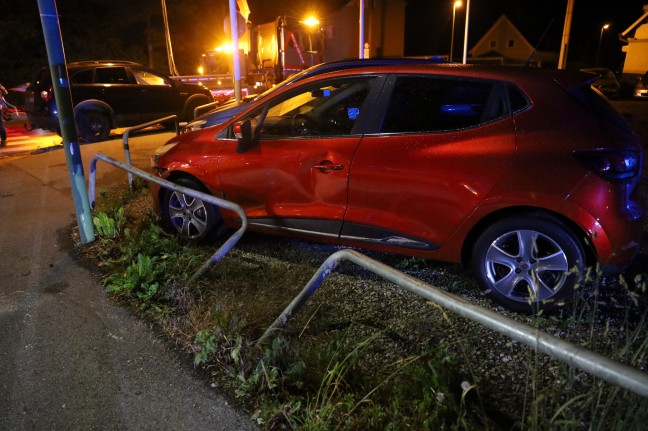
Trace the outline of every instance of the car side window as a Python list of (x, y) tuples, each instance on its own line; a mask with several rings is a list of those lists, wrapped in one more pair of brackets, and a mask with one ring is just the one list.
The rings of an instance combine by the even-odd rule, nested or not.
[(154, 85), (159, 86), (168, 85), (164, 77), (158, 75), (146, 70), (137, 69), (133, 69), (132, 71), (136, 81), (140, 85)]
[(253, 124), (261, 124), (256, 136), (262, 139), (268, 139), (280, 137), (323, 136), (343, 136), (351, 134), (357, 119), (363, 111), (363, 104), (375, 79), (373, 76), (361, 77), (341, 78), (322, 81), (301, 87), (271, 102), (267, 107), (265, 114), (261, 112), (251, 118)]
[(437, 132), (459, 130), (480, 125), (508, 115), (510, 111), (506, 102), (504, 87), (493, 82), (486, 81), (432, 77), (409, 76), (407, 77), (398, 77), (394, 86), (388, 108), (381, 127), (381, 133), (426, 132)]
[(70, 80), (72, 84), (92, 84), (94, 76), (94, 69), (86, 69), (81, 71), (80, 71), (72, 76)]
[(102, 68), (97, 68), (95, 74), (95, 83), (102, 84), (128, 84), (130, 83), (126, 69), (123, 67), (104, 67)]

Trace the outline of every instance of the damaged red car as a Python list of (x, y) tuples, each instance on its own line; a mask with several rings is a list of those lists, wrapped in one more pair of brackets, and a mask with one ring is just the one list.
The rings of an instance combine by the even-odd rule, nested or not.
[[(588, 268), (600, 267), (606, 274), (623, 270), (637, 253), (644, 212), (638, 189), (643, 160), (641, 140), (602, 95), (590, 87), (591, 74), (517, 67), (404, 64), (360, 67), (320, 74), (267, 93), (226, 123), (176, 136), (154, 154), (152, 171), (160, 177), (236, 203), (245, 210), (252, 230), (471, 265), (484, 292), (500, 304), (517, 311), (551, 310), (572, 299)], [(241, 223), (237, 215), (180, 193), (152, 186), (156, 207), (165, 228), (201, 242)]]

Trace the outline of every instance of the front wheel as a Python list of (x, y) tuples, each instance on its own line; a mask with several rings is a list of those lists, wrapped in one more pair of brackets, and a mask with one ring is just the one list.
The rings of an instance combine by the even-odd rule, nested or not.
[(77, 114), (76, 119), (79, 135), (79, 137), (87, 142), (95, 142), (104, 141), (108, 139), (110, 132), (110, 120), (107, 115), (97, 111), (84, 111)]
[[(202, 200), (177, 191), (164, 189), (160, 203), (161, 207), (161, 221), (163, 230), (169, 233), (175, 233), (187, 239), (198, 242), (206, 242), (212, 239), (218, 233), (216, 228), (222, 226), (222, 219), (218, 209)], [(178, 178), (175, 183), (184, 187), (207, 193), (207, 191), (199, 182), (189, 178)]]
[(541, 215), (506, 218), (487, 228), (478, 239), (473, 250), (472, 259), (473, 271), (486, 295), (502, 305), (514, 311), (532, 313), (542, 310), (550, 312), (571, 301), (578, 285), (583, 280), (585, 268), (585, 255), (582, 247), (577, 239), (563, 223), (551, 217)]

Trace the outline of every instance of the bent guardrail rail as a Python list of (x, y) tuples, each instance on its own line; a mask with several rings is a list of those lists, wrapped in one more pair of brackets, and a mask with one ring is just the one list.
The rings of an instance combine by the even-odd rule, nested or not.
[(193, 118), (194, 120), (197, 116), (198, 118), (198, 113), (204, 111), (206, 112), (209, 108), (221, 105), (221, 103), (219, 102), (210, 102), (210, 103), (198, 106), (194, 109), (193, 114)]
[(216, 206), (227, 209), (236, 213), (241, 219), (241, 227), (221, 245), (221, 246), (194, 274), (188, 282), (191, 283), (201, 276), (209, 267), (222, 259), (234, 246), (246, 231), (248, 226), (247, 216), (241, 207), (234, 203), (211, 195), (206, 193), (178, 185), (170, 181), (162, 179), (132, 166), (123, 163), (115, 159), (98, 152), (92, 160), (90, 165), (90, 169), (88, 193), (90, 208), (94, 209), (95, 205), (96, 175), (96, 162), (100, 160), (126, 171), (130, 174), (137, 176), (166, 188), (197, 198)]
[(416, 294), (464, 317), (489, 328), (497, 332), (606, 381), (622, 387), (644, 397), (648, 397), (648, 375), (633, 367), (613, 360), (597, 353), (566, 341), (455, 296), (355, 251), (345, 249), (337, 252), (328, 257), (315, 273), (300, 293), (284, 310), (257, 342), (258, 345), (262, 344), (285, 324), (310, 298), (341, 261), (349, 261), (370, 271)]
[[(123, 135), (123, 145), (126, 163), (128, 166), (132, 166), (129, 144), (128, 140), (131, 132), (137, 131), (163, 123), (169, 121), (174, 120), (175, 124), (176, 135), (180, 134), (179, 133), (179, 121), (177, 115), (172, 115), (165, 117), (131, 127), (126, 130)], [(133, 177), (131, 172), (128, 172), (128, 179), (129, 189), (132, 190)]]

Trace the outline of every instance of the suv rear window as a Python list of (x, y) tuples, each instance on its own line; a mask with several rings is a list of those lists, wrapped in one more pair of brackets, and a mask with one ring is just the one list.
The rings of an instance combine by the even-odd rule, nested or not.
[(107, 67), (103, 68), (97, 68), (95, 71), (95, 83), (102, 84), (126, 84), (130, 83), (128, 77), (126, 69), (122, 67)]
[(488, 81), (415, 76), (407, 77), (398, 77), (393, 89), (388, 109), (381, 128), (381, 133), (426, 132), (435, 132), (465, 129), (489, 122), (510, 114), (505, 98), (504, 86)]
[(92, 84), (93, 82), (93, 75), (94, 69), (87, 69), (78, 72), (71, 77), (71, 82), (74, 84)]

